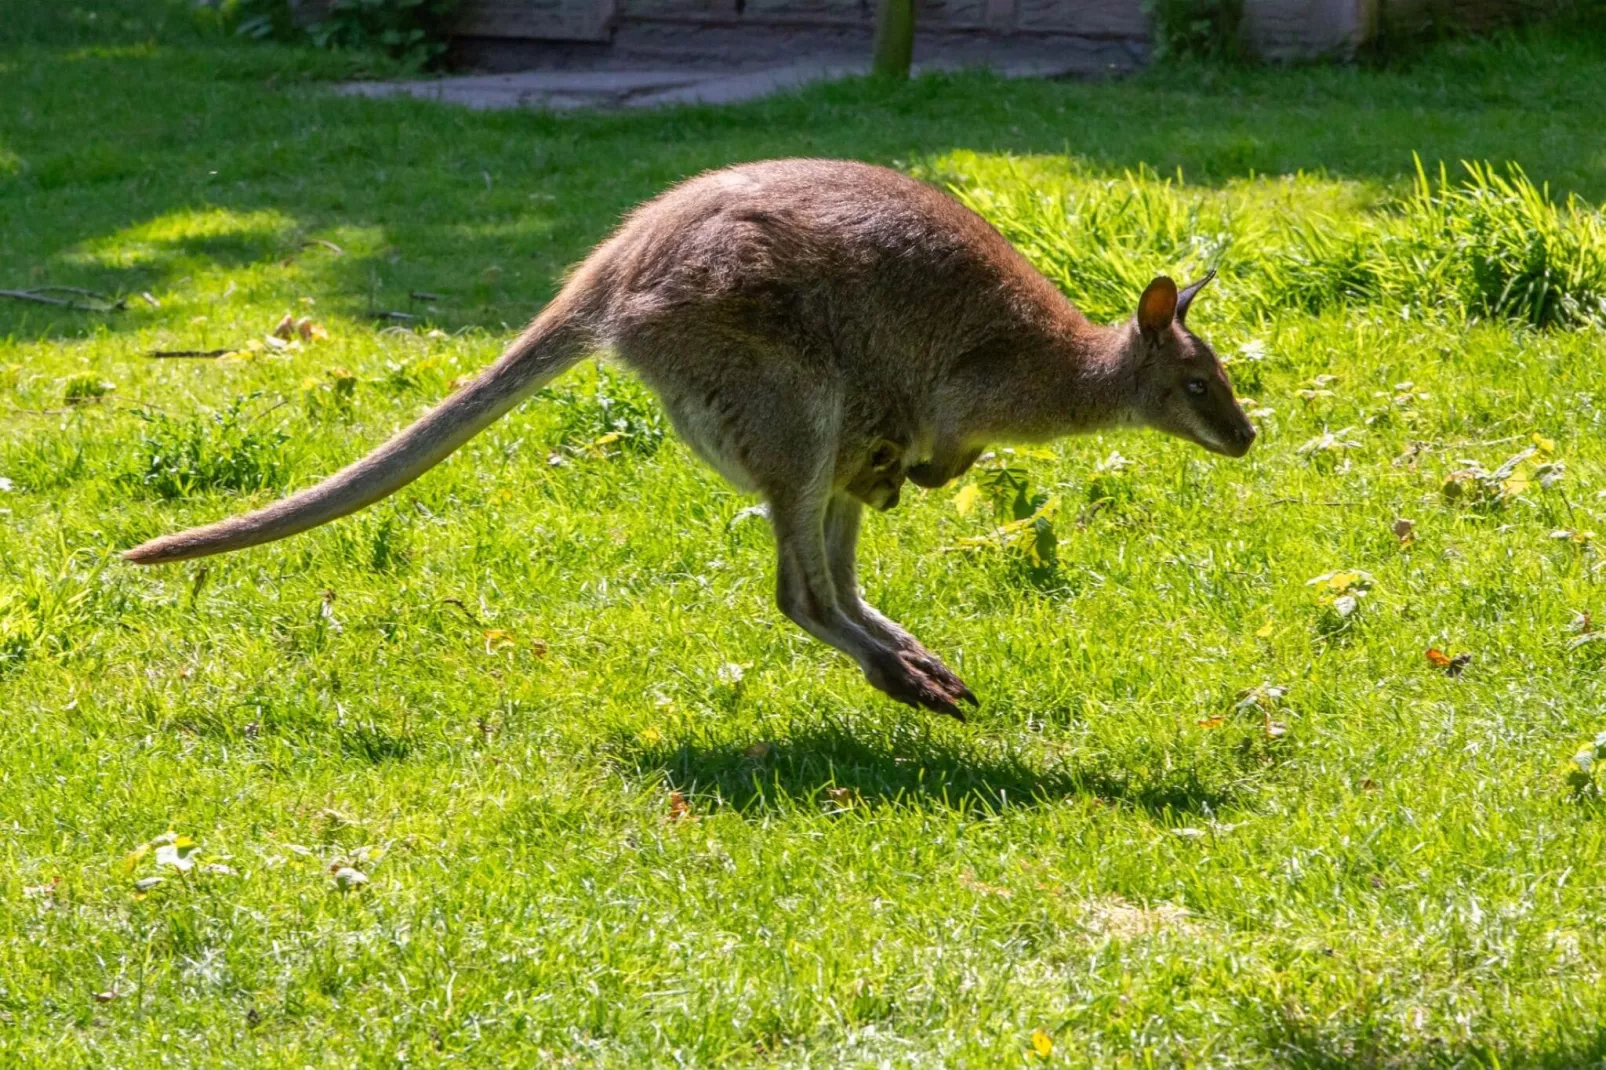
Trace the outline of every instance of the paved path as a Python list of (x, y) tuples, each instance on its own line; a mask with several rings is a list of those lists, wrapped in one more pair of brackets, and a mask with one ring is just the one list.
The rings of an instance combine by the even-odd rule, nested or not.
[[(483, 109), (529, 107), (557, 110), (642, 108), (691, 103), (720, 104), (754, 99), (819, 81), (868, 74), (868, 58), (840, 53), (825, 53), (736, 70), (667, 63), (658, 57), (632, 61), (628, 56), (613, 58), (591, 69), (542, 69), (503, 74), (461, 76), (409, 81), (348, 83), (337, 88), (340, 93), (372, 97), (405, 95)], [(1090, 42), (1086, 49), (1060, 48), (1054, 56), (1012, 54), (1007, 50), (934, 57), (915, 65), (915, 74), (983, 66), (1005, 77), (1094, 77), (1131, 70), (1137, 60), (1126, 53)]]

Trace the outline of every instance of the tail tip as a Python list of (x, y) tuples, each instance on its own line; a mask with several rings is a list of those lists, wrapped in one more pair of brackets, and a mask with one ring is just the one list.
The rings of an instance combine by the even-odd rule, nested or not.
[(151, 565), (158, 564), (171, 559), (170, 555), (164, 552), (163, 539), (154, 539), (121, 552), (120, 557), (125, 561), (139, 565)]

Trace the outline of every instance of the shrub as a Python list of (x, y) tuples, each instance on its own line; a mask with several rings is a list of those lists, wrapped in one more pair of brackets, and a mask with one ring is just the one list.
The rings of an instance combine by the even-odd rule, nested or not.
[(382, 52), (414, 68), (436, 64), (446, 51), (452, 19), (458, 8), (459, 0), (330, 0), (316, 5), (302, 0), (233, 0), (227, 12), (234, 19), (236, 32), (248, 37), (286, 41), (305, 41), (325, 49)]
[(1231, 61), (1242, 57), (1239, 32), (1244, 0), (1144, 0), (1144, 11), (1149, 16), (1156, 60), (1182, 57)]

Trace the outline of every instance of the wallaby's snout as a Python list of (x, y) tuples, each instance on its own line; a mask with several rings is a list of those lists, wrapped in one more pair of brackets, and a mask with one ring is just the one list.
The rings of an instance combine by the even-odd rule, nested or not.
[(1214, 270), (1180, 291), (1168, 276), (1156, 277), (1140, 298), (1132, 344), (1142, 351), (1137, 361), (1137, 417), (1154, 428), (1187, 439), (1212, 452), (1235, 458), (1245, 456), (1256, 438), (1256, 430), (1240, 406), (1221, 363), (1211, 347), (1186, 328), (1186, 315), (1195, 296), (1215, 275)]

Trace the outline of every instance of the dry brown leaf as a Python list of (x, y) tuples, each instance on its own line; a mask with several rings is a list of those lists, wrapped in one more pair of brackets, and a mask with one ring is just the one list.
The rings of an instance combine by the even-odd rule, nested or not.
[(1433, 666), (1442, 670), (1452, 678), (1459, 677), (1472, 659), (1472, 655), (1468, 653), (1462, 653), (1452, 657), (1437, 648), (1429, 648), (1424, 654)]

